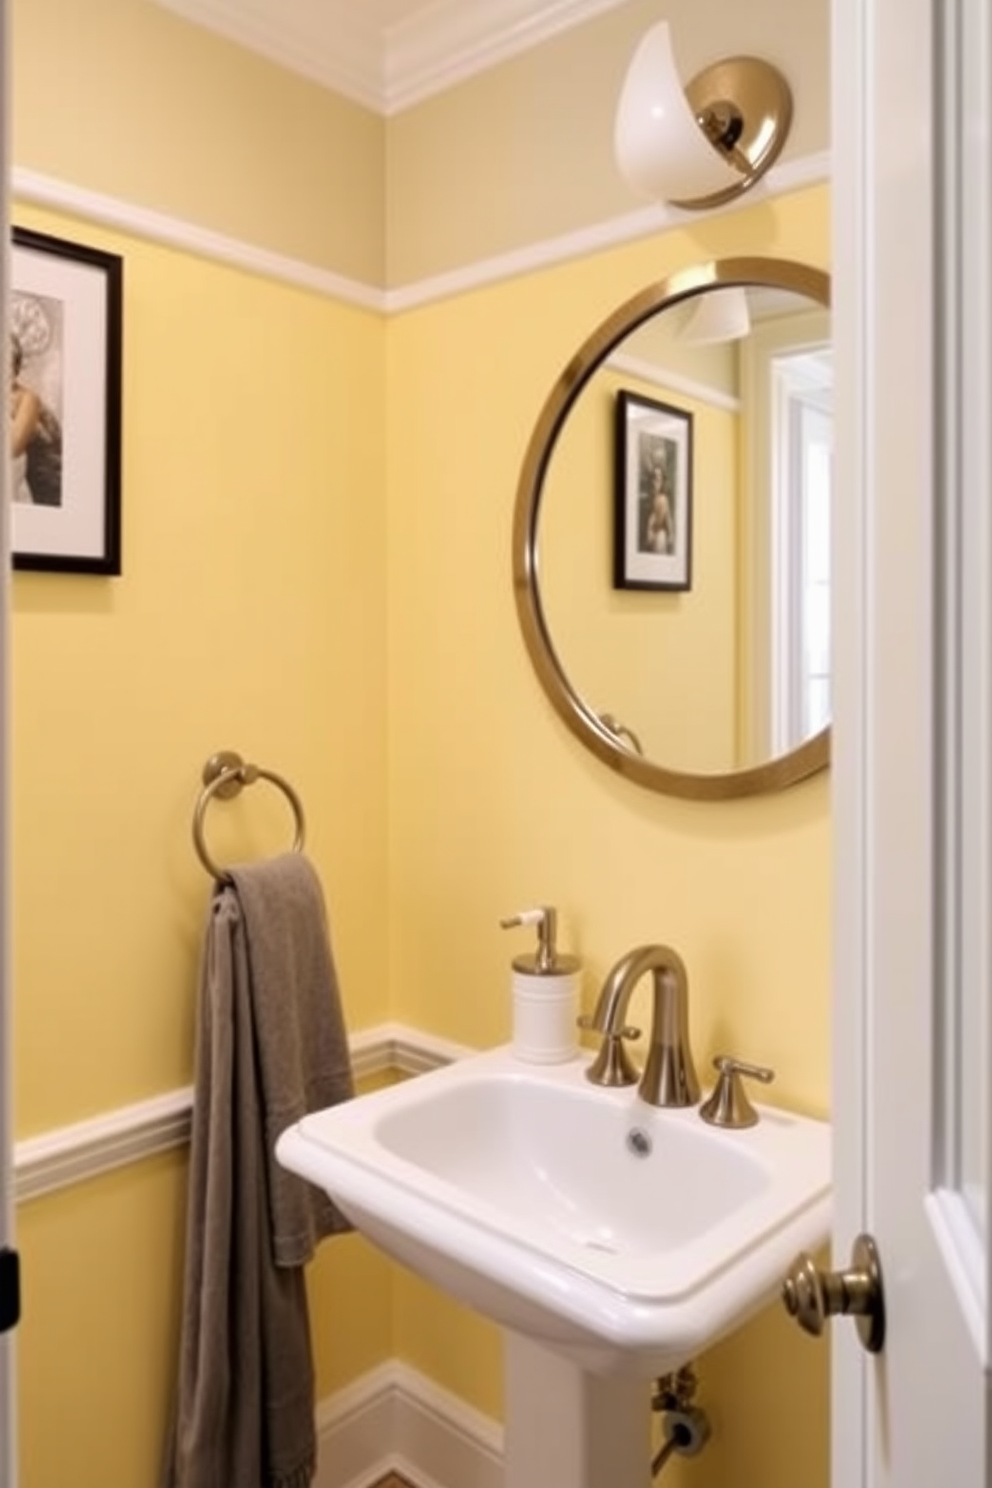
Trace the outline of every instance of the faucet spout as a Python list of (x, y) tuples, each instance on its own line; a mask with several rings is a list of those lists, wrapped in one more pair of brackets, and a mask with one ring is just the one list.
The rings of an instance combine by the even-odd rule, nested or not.
[(616, 1078), (617, 1055), (622, 1055), (621, 1039), (636, 1035), (625, 1023), (630, 998), (642, 977), (649, 972), (653, 975), (652, 1025), (647, 1056), (638, 1090), (644, 1100), (656, 1106), (685, 1106), (697, 1104), (701, 1094), (690, 1046), (688, 1023), (688, 976), (682, 959), (672, 948), (661, 945), (647, 945), (633, 949), (620, 959), (608, 974), (588, 1026), (604, 1036), (603, 1048), (587, 1073), (592, 1082), (605, 1084), (632, 1083), (637, 1076), (631, 1065), (627, 1067), (628, 1080)]

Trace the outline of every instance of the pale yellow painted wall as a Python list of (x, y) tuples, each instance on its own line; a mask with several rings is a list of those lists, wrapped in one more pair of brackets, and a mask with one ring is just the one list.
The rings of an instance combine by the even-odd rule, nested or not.
[[(217, 748), (232, 748), (288, 776), (306, 804), (309, 852), (324, 885), (348, 1023), (355, 1030), (388, 1016), (385, 938), (387, 788), (384, 437), (384, 327), (379, 317), (178, 253), (14, 205), (13, 220), (124, 255), (123, 576), (115, 579), (19, 573), (13, 578), (13, 815), (15, 1044), (17, 1135), (24, 1137), (190, 1083), (198, 955), (212, 883), (193, 852), (191, 822), (203, 763)], [(25, 1287), (21, 1405), (24, 1488), (155, 1481), (174, 1368), (186, 1162), (176, 1158), (135, 1167), (19, 1209)], [(359, 1238), (326, 1245), (312, 1274), (321, 1396), (381, 1360), (391, 1351), (390, 1267)], [(213, 803), (205, 820), (210, 847), (221, 861), (258, 856), (292, 840), (284, 802), (262, 783), (232, 803)]]
[[(185, 1154), (171, 1153), (126, 1167), (17, 1208), (18, 1241), (24, 1280), (24, 1314), (18, 1333), (20, 1469), (22, 1488), (101, 1488), (108, 1484), (157, 1484), (176, 1375), (185, 1234), (187, 1166)], [(318, 1396), (322, 1399), (381, 1362), (392, 1353), (393, 1266), (360, 1236), (350, 1233), (325, 1242), (307, 1273)]]
[(384, 283), (385, 129), (383, 118), (145, 0), (13, 0), (11, 32), (14, 82), (13, 159), (16, 166), (163, 213), (374, 286)]
[(26, 1488), (156, 1483), (174, 1373), (178, 1313), (176, 1305), (181, 1275), (186, 1182), (185, 1158), (170, 1153), (17, 1208), (17, 1235), (24, 1281), (23, 1318), (17, 1333), (20, 1483)]
[[(18, 573), (13, 582), (14, 823), (17, 1121), (22, 1136), (185, 1084), (190, 1072), (193, 979), (210, 884), (192, 849), (191, 821), (202, 765), (216, 749), (232, 747), (287, 775), (302, 795), (309, 818), (308, 848), (323, 877), (353, 1026), (378, 1023), (389, 1006), (381, 943), (386, 864), (383, 324), (374, 315), (79, 223), (16, 208), (13, 219), (125, 255), (123, 575), (117, 579)], [(287, 843), (286, 806), (275, 791), (259, 789), (210, 810), (207, 829), (219, 855)]]
[[(12, 584), (16, 1133), (23, 1138), (190, 1082), (197, 964), (211, 882), (194, 856), (189, 829), (203, 761), (228, 746), (287, 774), (307, 808), (309, 851), (324, 885), (349, 1025), (360, 1029), (386, 1017), (386, 653), (384, 439), (384, 325), (380, 317), (131, 237), (15, 203), (14, 221), (124, 255), (123, 577), (114, 580), (17, 573)], [(139, 0), (96, 0), (90, 5), (35, 0), (15, 6), (14, 165), (165, 212), (373, 284), (382, 280), (382, 122)], [(26, 1305), (19, 1335), (21, 1462), (25, 1488), (156, 1482), (174, 1374), (185, 1205), (185, 1158), (174, 1154), (18, 1207)], [(325, 1245), (309, 1276), (321, 1397), (390, 1354), (392, 1267), (356, 1236)], [(282, 801), (264, 785), (208, 812), (208, 839), (220, 859), (251, 856), (285, 845), (290, 827)]]
[[(821, 1115), (827, 1108), (829, 1084), (829, 777), (821, 776), (780, 796), (720, 805), (667, 801), (616, 778), (573, 739), (543, 696), (524, 652), (513, 608), (510, 562), (512, 508), (522, 453), (550, 385), (593, 325), (635, 289), (701, 258), (744, 252), (799, 257), (824, 266), (829, 242), (827, 192), (816, 190), (406, 314), (390, 324), (387, 393), (389, 413), (390, 845), (393, 1015), (471, 1044), (500, 1042), (510, 1034), (509, 945), (497, 917), (534, 903), (555, 903), (561, 911), (564, 943), (585, 957), (587, 1006), (612, 962), (637, 942), (660, 939), (676, 945), (689, 966), (693, 1035), (702, 1071), (717, 1052), (736, 1052), (777, 1069), (776, 1098)], [(741, 1482), (825, 1482), (826, 1386), (821, 1361), (777, 1314), (756, 1324), (765, 1379), (786, 1377), (816, 1423), (799, 1443), (752, 1431), (735, 1475)], [(472, 1388), (463, 1361), (488, 1349), (492, 1373), (475, 1398), (484, 1406), (498, 1394), (499, 1360), (494, 1331), (459, 1312), (429, 1310), (421, 1287), (400, 1280), (396, 1313), (397, 1349), (455, 1390)], [(759, 1408), (763, 1381), (739, 1376), (731, 1349), (717, 1352), (706, 1367), (727, 1429), (726, 1454), (739, 1439), (730, 1424)], [(693, 1481), (716, 1485), (718, 1456)], [(647, 1015), (646, 989), (632, 1020)]]
[[(615, 302), (681, 262), (740, 250), (744, 220), (751, 251), (825, 253), (827, 196), (813, 192), (788, 205), (764, 207), (409, 314), (385, 330), (375, 317), (64, 218), (20, 210), (16, 219), (126, 253), (125, 577), (113, 581), (18, 574), (14, 587), (17, 1111), (22, 1136), (188, 1080), (194, 977), (208, 884), (190, 850), (189, 823), (200, 764), (217, 747), (238, 747), (288, 773), (308, 804), (311, 851), (326, 888), (350, 1023), (358, 1027), (390, 1014), (469, 1042), (488, 1043), (508, 1032), (507, 947), (496, 916), (537, 898), (559, 902), (567, 935), (588, 960), (587, 998), (614, 957), (640, 937), (669, 937), (689, 959), (700, 1058), (725, 1045), (779, 1066), (781, 1099), (819, 1110), (826, 1106), (827, 779), (775, 800), (708, 809), (654, 799), (615, 779), (565, 735), (536, 687), (516, 631), (509, 584), (509, 510), (530, 423), (564, 360)], [(310, 86), (272, 77), (204, 33), (159, 32), (137, 0), (101, 0), (108, 25), (81, 36), (70, 0), (18, 0), (15, 29), (15, 164), (124, 196), (375, 281), (365, 249), (331, 240), (301, 203), (292, 245), (271, 231), (286, 205), (271, 157), (240, 114), (279, 97), (312, 149), (291, 190), (311, 192), (318, 152), (355, 151), (330, 209), (375, 235), (366, 194), (380, 164), (373, 131), (336, 101), (312, 128)], [(103, 1423), (118, 1399), (130, 1425), (73, 1472), (78, 1485), (154, 1479), (175, 1330), (184, 1165), (162, 1158), (20, 1210), (27, 1290), (23, 1432), (36, 1448), (26, 1488), (52, 1488), (66, 1477), (52, 1422)], [(485, 1409), (500, 1409), (495, 1331), (373, 1257), (357, 1238), (329, 1246), (314, 1275), (322, 1392), (395, 1350)], [(255, 852), (281, 841), (285, 818), (257, 791), (217, 816), (218, 846)], [(764, 1379), (785, 1375), (822, 1430), (822, 1373), (780, 1341), (777, 1317)], [(728, 1344), (721, 1401), (729, 1455), (755, 1398)], [(204, 129), (171, 124), (173, 59), (184, 64)], [(220, 130), (203, 91), (213, 57), (230, 78), (223, 95), (232, 126)], [(795, 1464), (785, 1449), (756, 1445), (764, 1482), (784, 1488)], [(95, 1335), (70, 1305), (81, 1284), (112, 1299)], [(521, 233), (528, 190), (506, 208)]]
[[(806, 257), (823, 265), (828, 249), (828, 193), (820, 188), (411, 312), (390, 324), (387, 402), (389, 409), (390, 863), (393, 916), (393, 1011), (465, 1042), (490, 1043), (508, 1033), (507, 967), (510, 951), (496, 918), (532, 900), (558, 902), (576, 948), (587, 957), (590, 997), (601, 973), (640, 934), (678, 936), (687, 951), (704, 1048), (711, 1031), (779, 1064), (781, 1097), (824, 1108), (828, 1091), (826, 1046), (828, 775), (776, 797), (713, 806), (665, 800), (620, 781), (578, 745), (553, 713), (530, 668), (515, 618), (510, 569), (511, 520), (520, 464), (534, 422), (553, 381), (588, 331), (618, 300), (685, 263), (737, 251)], [(727, 893), (713, 879), (713, 842), (719, 842)], [(810, 1038), (810, 1007), (817, 1007), (822, 1037)], [(804, 967), (804, 995), (794, 995), (795, 965)]]

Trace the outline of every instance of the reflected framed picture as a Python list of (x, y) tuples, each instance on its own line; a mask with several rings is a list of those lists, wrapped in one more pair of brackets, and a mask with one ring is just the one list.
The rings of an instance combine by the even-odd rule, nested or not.
[(121, 573), (121, 390), (123, 262), (120, 257), (76, 243), (14, 226), (10, 265), (9, 409), (13, 562), (14, 568), (113, 575)]
[(692, 567), (692, 414), (675, 406), (621, 389), (615, 400), (614, 589), (690, 591)]

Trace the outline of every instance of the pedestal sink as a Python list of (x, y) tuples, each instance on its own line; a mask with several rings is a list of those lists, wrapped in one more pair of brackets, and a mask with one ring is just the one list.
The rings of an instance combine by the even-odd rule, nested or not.
[(797, 1250), (816, 1248), (829, 1231), (830, 1133), (825, 1123), (763, 1106), (756, 1127), (724, 1131), (704, 1124), (696, 1108), (669, 1110), (646, 1105), (632, 1087), (606, 1090), (585, 1080), (586, 1055), (553, 1067), (523, 1064), (504, 1046), (308, 1117), (284, 1133), (276, 1146), (281, 1163), (328, 1191), (361, 1232), (402, 1263), (503, 1326), (507, 1334), (506, 1488), (650, 1488), (649, 1381), (688, 1362), (770, 1299)]

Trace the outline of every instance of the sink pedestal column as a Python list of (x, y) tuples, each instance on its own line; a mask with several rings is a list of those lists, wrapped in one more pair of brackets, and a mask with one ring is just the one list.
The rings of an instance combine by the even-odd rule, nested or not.
[(652, 1488), (650, 1382), (623, 1376), (600, 1376), (587, 1372), (573, 1362), (526, 1337), (504, 1329), (506, 1390), (505, 1488), (627, 1488)]

